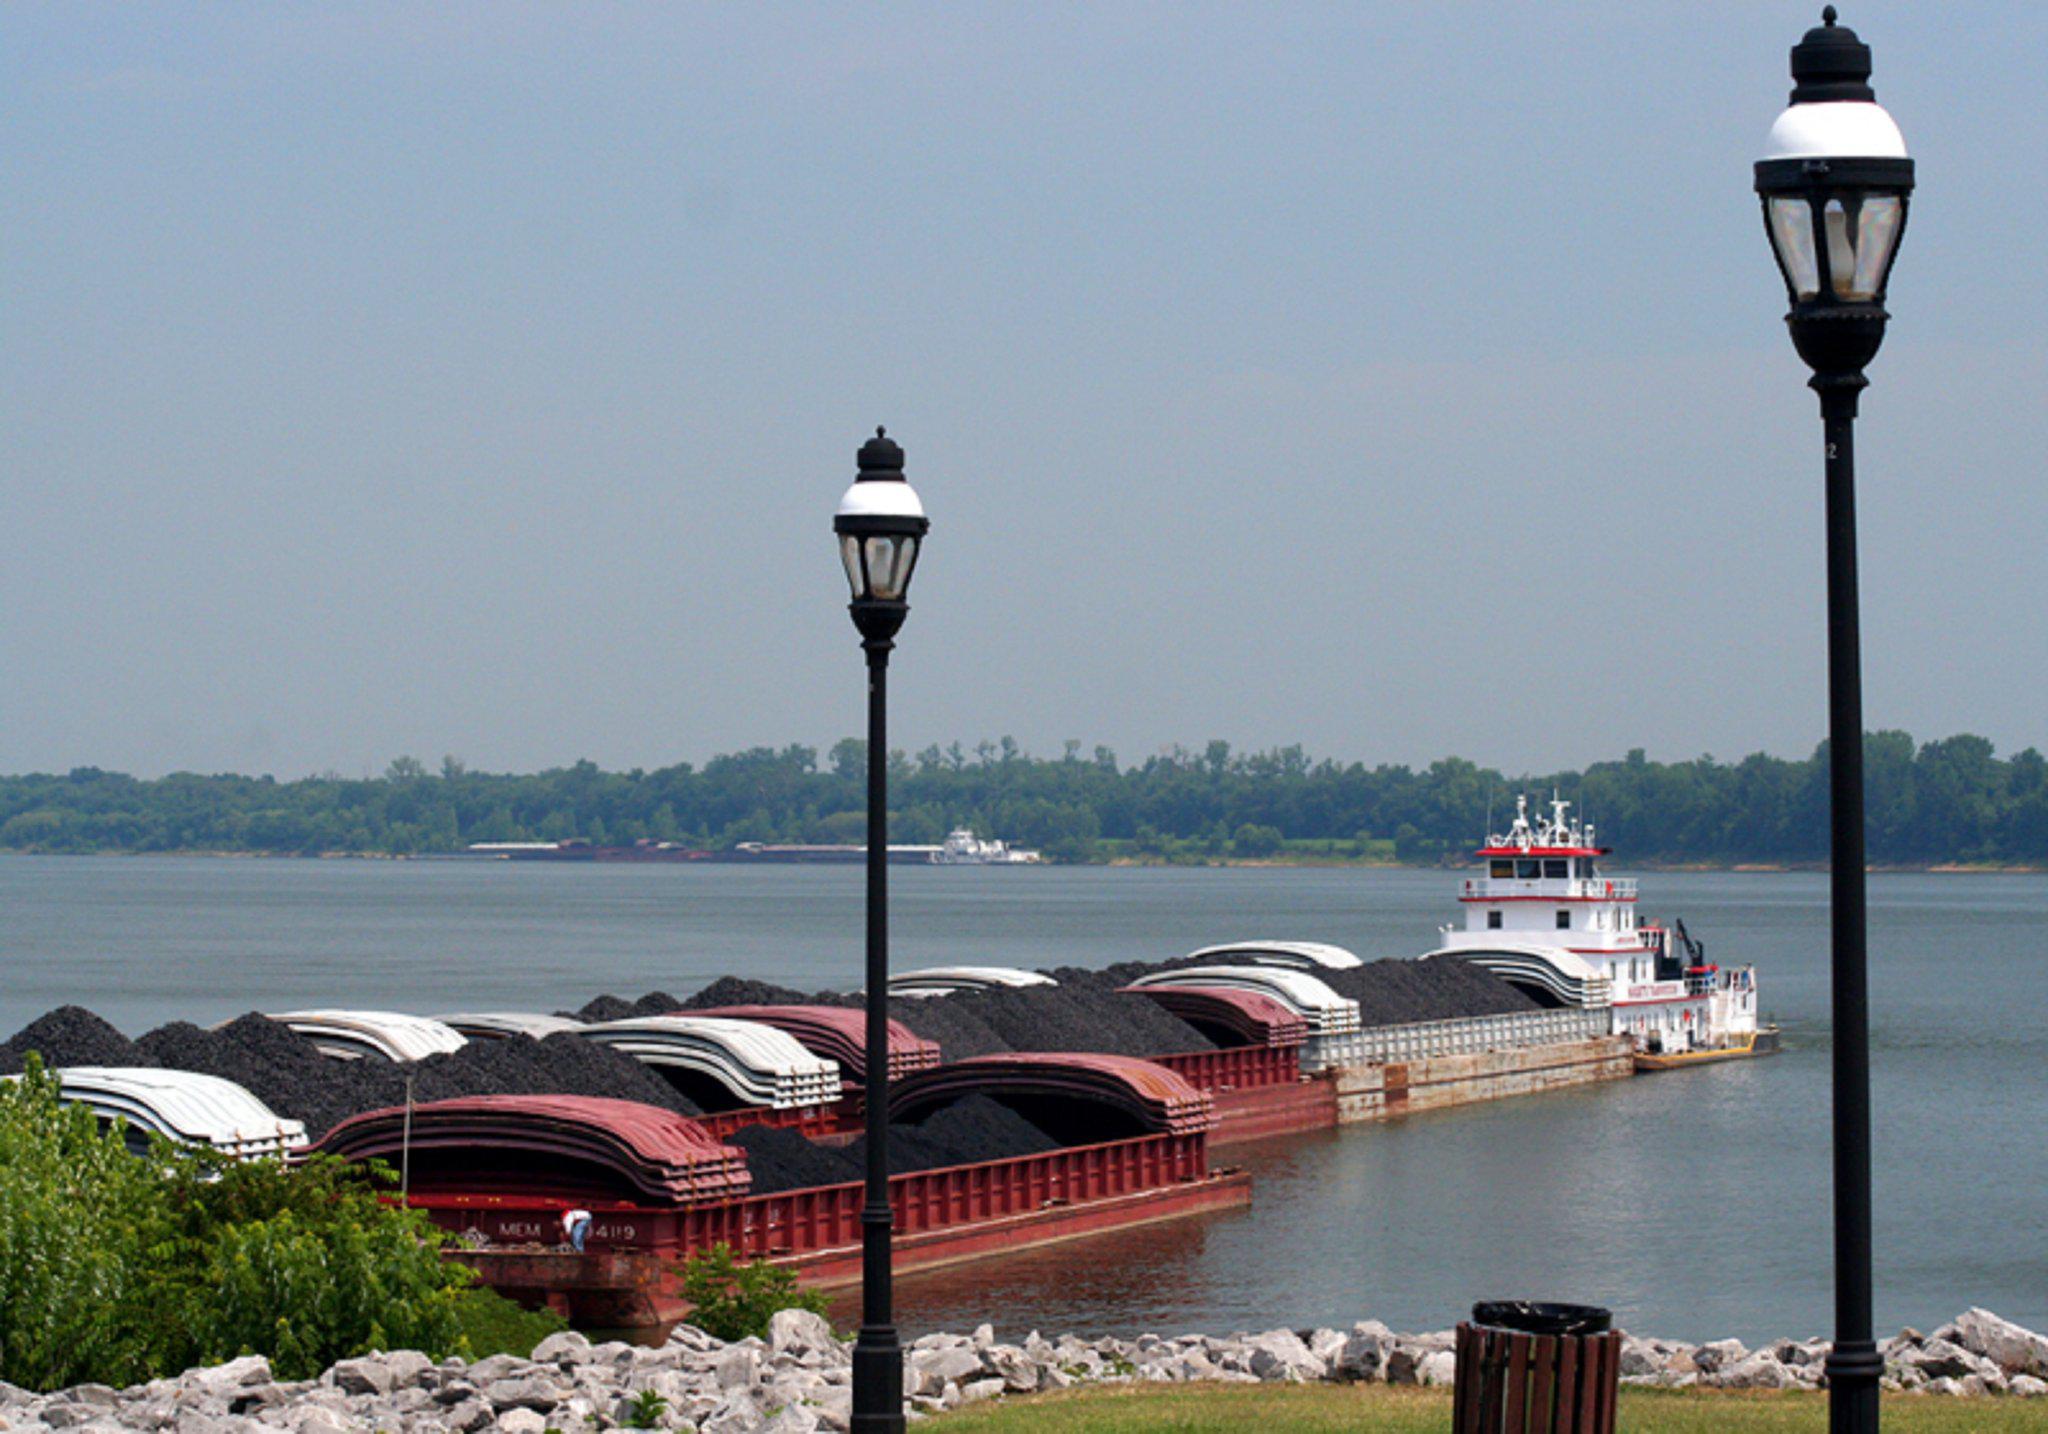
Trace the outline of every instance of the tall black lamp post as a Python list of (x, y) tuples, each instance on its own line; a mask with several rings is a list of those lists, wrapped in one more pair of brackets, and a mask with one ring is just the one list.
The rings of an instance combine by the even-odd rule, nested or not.
[(1787, 320), (1796, 349), (1811, 368), (1824, 422), (1830, 711), (1833, 1130), (1836, 1308), (1835, 1340), (1826, 1361), (1833, 1431), (1876, 1431), (1879, 1423), (1878, 1382), (1884, 1368), (1874, 1340), (1863, 752), (1853, 476), (1853, 427), (1866, 366), (1881, 345), (1888, 316), (1883, 304), (1888, 276), (1904, 225), (1915, 171), (1895, 122), (1873, 99), (1870, 52), (1827, 6), (1822, 21), (1791, 50), (1792, 102), (1773, 126), (1754, 175), (1766, 228), (1791, 298)]
[(867, 657), (869, 701), (867, 747), (868, 778), (865, 1063), (866, 1154), (865, 1195), (861, 1218), (863, 1239), (862, 1321), (852, 1356), (854, 1434), (898, 1434), (906, 1427), (902, 1410), (903, 1352), (893, 1321), (891, 1279), (892, 1214), (889, 1193), (887, 1149), (888, 993), (886, 773), (886, 672), (895, 637), (908, 612), (907, 589), (929, 524), (916, 493), (904, 478), (904, 452), (880, 427), (858, 452), (858, 476), (841, 500), (833, 522), (852, 595), (850, 611)]

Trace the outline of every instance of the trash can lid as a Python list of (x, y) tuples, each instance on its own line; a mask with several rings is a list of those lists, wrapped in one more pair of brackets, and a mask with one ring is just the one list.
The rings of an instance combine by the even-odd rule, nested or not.
[(1474, 1304), (1472, 1312), (1472, 1323), (1538, 1335), (1575, 1336), (1605, 1333), (1611, 1328), (1611, 1311), (1602, 1307), (1569, 1303), (1522, 1301), (1487, 1301)]

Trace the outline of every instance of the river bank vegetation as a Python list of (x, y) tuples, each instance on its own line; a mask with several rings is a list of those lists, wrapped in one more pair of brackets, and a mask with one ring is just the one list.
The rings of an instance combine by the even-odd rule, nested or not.
[[(1828, 853), (1826, 744), (1806, 758), (1651, 760), (1639, 749), (1578, 771), (1510, 774), (1451, 757), (1417, 768), (1310, 758), (1299, 746), (1241, 754), (1220, 740), (1124, 764), (1106, 747), (1035, 758), (1009, 740), (891, 754), (892, 839), (934, 843), (958, 825), (1069, 861), (1299, 861), (1433, 863), (1461, 856), (1488, 829), (1506, 826), (1516, 792), (1562, 794), (1633, 864), (1818, 864)], [(0, 850), (61, 853), (194, 851), (280, 855), (441, 853), (481, 841), (584, 839), (598, 845), (660, 840), (719, 850), (743, 841), (859, 842), (864, 837), (864, 744), (849, 738), (822, 755), (813, 747), (760, 748), (654, 770), (606, 771), (587, 761), (528, 775), (475, 772), (451, 756), (435, 768), (403, 756), (377, 777), (316, 776), (297, 780), (183, 773), (147, 780), (92, 768), (0, 778)], [(1866, 736), (1870, 860), (1892, 866), (2048, 864), (2048, 760), (2032, 748), (2001, 758), (1987, 739), (1966, 734), (1918, 744), (1908, 733), (1887, 730)]]
[(310, 1378), (336, 1360), (376, 1349), (413, 1348), (438, 1356), (528, 1349), (562, 1323), (552, 1315), (524, 1313), (493, 1293), (472, 1287), (469, 1272), (440, 1258), (440, 1237), (423, 1214), (386, 1203), (359, 1169), (319, 1156), (293, 1171), (274, 1161), (244, 1163), (155, 1140), (139, 1154), (119, 1129), (103, 1129), (88, 1106), (60, 1102), (56, 1081), (32, 1059), (24, 1077), (0, 1083), (0, 1381), (38, 1391), (91, 1381), (118, 1387), (251, 1353), (266, 1355), (280, 1378)]

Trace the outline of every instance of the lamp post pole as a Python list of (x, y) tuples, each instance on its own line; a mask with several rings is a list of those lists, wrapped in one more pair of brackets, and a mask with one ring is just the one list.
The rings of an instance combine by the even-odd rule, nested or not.
[(1854, 501), (1853, 423), (1862, 374), (1814, 378), (1824, 412), (1831, 821), (1831, 968), (1834, 1202), (1835, 1206), (1835, 1339), (1824, 1364), (1829, 1379), (1831, 1429), (1838, 1434), (1862, 1434), (1879, 1429), (1878, 1382), (1884, 1368), (1874, 1342), (1872, 1173), (1865, 869), (1865, 812), (1858, 586)]
[(902, 1431), (903, 1355), (893, 1320), (892, 1243), (893, 1218), (888, 1185), (887, 1053), (888, 989), (886, 790), (886, 679), (892, 638), (864, 639), (868, 673), (866, 908), (865, 1126), (866, 1140), (865, 1197), (861, 1215), (863, 1243), (862, 1320), (853, 1354), (854, 1404), (852, 1427), (856, 1434)]
[(849, 610), (862, 639), (868, 673), (865, 1003), (865, 1189), (862, 1210), (862, 1319), (852, 1355), (852, 1434), (900, 1434), (906, 1426), (902, 1408), (903, 1353), (892, 1309), (892, 1210), (889, 1191), (888, 1114), (887, 734), (886, 729), (887, 669), (895, 637), (908, 613), (907, 590), (928, 523), (916, 494), (903, 478), (903, 450), (880, 428), (858, 453), (859, 473), (841, 501), (833, 523), (853, 597)]
[(1835, 1336), (1825, 1362), (1834, 1434), (1874, 1434), (1879, 1426), (1879, 1381), (1884, 1367), (1874, 1339), (1872, 1177), (1864, 781), (1853, 435), (1866, 366), (1879, 349), (1889, 317), (1883, 303), (1914, 180), (1913, 166), (1895, 122), (1874, 100), (1869, 48), (1838, 22), (1832, 4), (1791, 53), (1795, 87), (1754, 170), (1766, 227), (1791, 299), (1787, 321), (1796, 350), (1810, 367), (1824, 425), (1831, 828), (1831, 955)]

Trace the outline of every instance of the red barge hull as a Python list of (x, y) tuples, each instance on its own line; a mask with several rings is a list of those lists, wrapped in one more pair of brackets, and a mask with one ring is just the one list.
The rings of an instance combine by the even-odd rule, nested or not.
[[(656, 1208), (594, 1202), (586, 1254), (534, 1249), (450, 1249), (450, 1257), (474, 1268), (483, 1283), (524, 1305), (553, 1307), (576, 1323), (591, 1327), (642, 1328), (671, 1323), (687, 1312), (679, 1290), (679, 1260), (721, 1242), (745, 1259), (762, 1258), (795, 1268), (807, 1284), (829, 1287), (859, 1280), (861, 1184), (853, 1183), (755, 1196), (696, 1207)], [(1209, 1171), (1205, 1135), (1149, 1136), (998, 1161), (900, 1175), (891, 1180), (897, 1269), (928, 1268), (1251, 1203), (1250, 1175), (1242, 1171)], [(419, 1194), (411, 1202), (450, 1232), (476, 1231), (497, 1246), (554, 1242), (564, 1202), (499, 1195)]]

